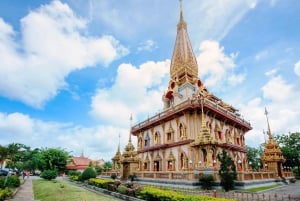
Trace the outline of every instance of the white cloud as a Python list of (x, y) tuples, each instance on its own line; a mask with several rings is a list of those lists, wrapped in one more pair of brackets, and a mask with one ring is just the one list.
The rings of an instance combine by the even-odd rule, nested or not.
[(87, 34), (87, 21), (76, 16), (69, 6), (58, 1), (52, 1), (50, 4), (44, 5), (37, 9), (32, 11), (21, 20), (21, 37), (18, 41), (12, 27), (0, 18), (0, 48), (1, 52), (0, 57), (0, 95), (10, 98), (19, 100), (31, 106), (39, 108), (43, 106), (45, 102), (52, 98), (57, 94), (59, 90), (67, 86), (65, 79), (70, 72), (98, 64), (107, 65), (114, 60), (128, 53), (127, 49), (111, 36), (96, 37), (92, 37)]
[(163, 92), (167, 87), (167, 81), (169, 70), (170, 61), (168, 60), (163, 62), (147, 62), (138, 67), (133, 66), (130, 64), (121, 64), (118, 69), (118, 73), (115, 82), (111, 88), (105, 89), (99, 89), (93, 97), (91, 107), (91, 114), (95, 117), (105, 122), (108, 122), (112, 125), (129, 126), (129, 117), (132, 112), (135, 121), (143, 120), (149, 114), (151, 115), (163, 107), (161, 99)]
[(300, 77), (300, 59), (295, 65), (294, 70), (295, 74)]
[(263, 93), (263, 97), (267, 99), (270, 99), (274, 101), (287, 101), (287, 97), (291, 96), (293, 93), (293, 87), (285, 82), (281, 76), (277, 76), (272, 78), (271, 79), (267, 84), (262, 87)]
[[(249, 132), (246, 136), (247, 140), (247, 144), (252, 145), (257, 145), (264, 142), (263, 130), (267, 131), (267, 123), (266, 118), (264, 114), (264, 108), (266, 107), (269, 113), (269, 119), (272, 135), (279, 135), (284, 133), (293, 132), (299, 132), (300, 130), (299, 122), (298, 121), (300, 117), (300, 107), (299, 103), (300, 95), (299, 93), (295, 93), (295, 85), (289, 84), (280, 76), (275, 77), (271, 77), (268, 81), (262, 88), (262, 97), (258, 97), (254, 98), (244, 105), (242, 104), (238, 107), (241, 108), (241, 114), (245, 115), (245, 119), (250, 120), (253, 130)], [(266, 99), (269, 101), (262, 101)]]
[(273, 76), (277, 74), (278, 70), (277, 68), (273, 68), (275, 69), (271, 69), (271, 70), (266, 72), (265, 75), (268, 76)]
[(231, 85), (236, 85), (243, 82), (245, 78), (245, 75), (243, 74), (239, 74), (235, 75), (230, 75), (228, 78), (228, 80)]
[(83, 150), (85, 155), (91, 158), (96, 159), (104, 158), (106, 160), (110, 160), (115, 153), (119, 142), (117, 140), (120, 133), (120, 142), (121, 148), (124, 148), (128, 141), (129, 133), (129, 128), (125, 129), (117, 127), (105, 126), (89, 127), (85, 127), (67, 123), (47, 122), (31, 118), (30, 116), (20, 113), (12, 113), (10, 114), (0, 113), (0, 134), (1, 132), (0, 145), (6, 145), (14, 142), (24, 144), (34, 148), (59, 147), (65, 149), (78, 157)]
[(224, 52), (224, 47), (220, 47), (219, 43), (216, 41), (207, 40), (202, 42), (199, 49), (200, 51), (199, 55), (197, 58), (199, 69), (200, 78), (203, 79), (204, 77), (204, 82), (207, 87), (212, 87), (216, 89), (218, 87), (215, 85), (222, 85), (227, 82), (230, 82), (230, 84), (236, 84), (242, 82), (244, 79), (244, 75), (237, 75), (233, 74), (233, 70), (234, 70), (236, 66), (234, 62), (234, 58), (236, 57), (236, 54), (226, 55)]
[(138, 52), (143, 51), (147, 51), (151, 52), (155, 49), (158, 48), (157, 43), (156, 45), (155, 41), (149, 39), (142, 43), (140, 43), (140, 46), (138, 48)]

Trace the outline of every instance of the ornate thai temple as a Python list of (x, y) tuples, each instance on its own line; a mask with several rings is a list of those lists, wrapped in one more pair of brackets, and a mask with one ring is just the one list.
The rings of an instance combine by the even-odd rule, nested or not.
[[(163, 111), (131, 127), (131, 131), (128, 143), (122, 155), (119, 147), (113, 159), (113, 164), (114, 170), (119, 172), (121, 177), (127, 179), (129, 174), (134, 174), (138, 179), (152, 181), (167, 180), (178, 181), (193, 181), (198, 182), (200, 173), (210, 172), (214, 175), (216, 180), (218, 180), (217, 171), (221, 163), (217, 160), (217, 156), (224, 148), (234, 161), (238, 171), (238, 181), (271, 178), (276, 175), (267, 173), (266, 177), (261, 175), (257, 176), (249, 172), (246, 153), (245, 136), (247, 132), (252, 129), (250, 123), (243, 119), (237, 109), (211, 93), (209, 91), (198, 76), (198, 65), (189, 38), (187, 30), (187, 26), (183, 16), (182, 6), (180, 4), (180, 14), (179, 21), (177, 25), (177, 34), (170, 66), (170, 80), (165, 93), (162, 95)], [(263, 158), (264, 163), (272, 170), (276, 169), (277, 162), (282, 162), (283, 158), (278, 151), (278, 145), (275, 144), (270, 131), (269, 132), (269, 142)], [(131, 134), (137, 138), (137, 147), (136, 151), (131, 141)], [(275, 148), (277, 152), (272, 152)], [(279, 174), (278, 170), (275, 174)]]

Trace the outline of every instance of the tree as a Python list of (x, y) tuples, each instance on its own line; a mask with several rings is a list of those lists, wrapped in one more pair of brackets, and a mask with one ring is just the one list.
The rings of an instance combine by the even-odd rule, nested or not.
[(103, 168), (104, 171), (107, 171), (112, 168), (112, 162), (108, 161), (104, 163)]
[(58, 170), (56, 171), (61, 172), (65, 171), (66, 167), (67, 160), (69, 157), (69, 153), (59, 148), (49, 148), (47, 149), (41, 150), (41, 161), (40, 168), (42, 171), (45, 170)]
[(296, 133), (292, 133), (280, 135), (274, 137), (275, 141), (278, 143), (281, 149), (283, 155), (286, 160), (284, 164), (283, 165), (287, 167), (293, 167), (291, 168), (297, 167), (298, 176), (300, 173), (300, 133), (298, 132), (294, 132)]
[(42, 159), (41, 150), (37, 148), (33, 150), (31, 150), (27, 153), (26, 153), (24, 158), (25, 158), (23, 166), (23, 169), (28, 170), (29, 170), (34, 173), (35, 173), (36, 170), (41, 169), (44, 163), (43, 163), (44, 161)]
[(249, 167), (251, 167), (253, 170), (258, 171), (259, 167), (259, 164), (262, 164), (261, 159), (262, 153), (263, 155), (263, 149), (261, 145), (259, 148), (255, 148), (247, 146), (246, 145), (247, 156)]
[(221, 164), (220, 163), (219, 175), (221, 179), (221, 185), (225, 191), (228, 191), (234, 188), (234, 180), (238, 178), (237, 177), (236, 167), (233, 160), (232, 160), (230, 156), (228, 156), (226, 151), (223, 149), (221, 154), (218, 154), (217, 157)]

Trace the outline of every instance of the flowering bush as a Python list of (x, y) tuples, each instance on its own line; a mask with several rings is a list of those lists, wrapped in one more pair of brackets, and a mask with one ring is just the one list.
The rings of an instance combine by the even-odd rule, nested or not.
[(218, 198), (211, 197), (207, 196), (199, 195), (187, 195), (179, 192), (175, 192), (170, 190), (164, 190), (152, 187), (144, 187), (140, 192), (139, 191), (138, 198), (146, 200), (157, 201), (197, 201), (201, 200), (202, 201), (233, 201), (232, 199)]

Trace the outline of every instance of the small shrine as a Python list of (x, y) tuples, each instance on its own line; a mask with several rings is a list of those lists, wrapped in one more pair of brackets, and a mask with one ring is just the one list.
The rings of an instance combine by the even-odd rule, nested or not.
[(273, 138), (270, 127), (268, 117), (268, 113), (266, 109), (265, 108), (265, 113), (267, 121), (268, 128), (267, 133), (268, 137), (268, 141), (265, 143), (265, 147), (263, 155), (261, 159), (263, 161), (264, 167), (266, 171), (270, 171), (275, 173), (275, 177), (283, 177), (282, 174), (282, 165), (285, 161), (285, 159), (283, 156), (278, 144), (276, 142)]
[(117, 151), (115, 155), (112, 159), (113, 163), (112, 169), (115, 171), (119, 171), (121, 167), (120, 161), (122, 156), (121, 152), (120, 151), (120, 134), (119, 137), (119, 143)]
[(125, 148), (125, 150), (122, 155), (120, 162), (121, 166), (121, 178), (124, 179), (128, 179), (129, 175), (133, 174), (136, 170), (137, 170), (139, 161), (138, 160), (137, 155), (137, 151), (135, 151), (135, 148), (132, 143), (131, 138), (131, 133), (129, 133), (129, 139), (128, 143)]

